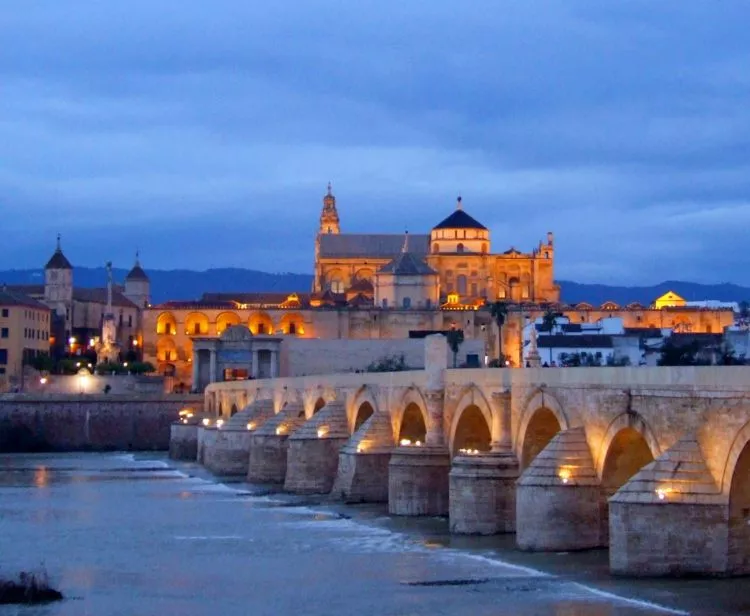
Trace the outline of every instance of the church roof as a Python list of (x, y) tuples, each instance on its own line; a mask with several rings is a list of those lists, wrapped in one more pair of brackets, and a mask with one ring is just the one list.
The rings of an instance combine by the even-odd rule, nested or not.
[(137, 260), (134, 266), (126, 276), (125, 280), (140, 281), (150, 281), (147, 275), (140, 265), (140, 264)]
[[(95, 303), (107, 305), (107, 288), (89, 288), (75, 287), (73, 290), (73, 297), (74, 301), (86, 303)], [(113, 306), (132, 308), (138, 307), (120, 291), (113, 288), (112, 295), (112, 302)]]
[(486, 227), (480, 223), (478, 221), (461, 209), (457, 209), (450, 215), (433, 228), (436, 229), (477, 229), (486, 230)]
[[(361, 258), (388, 259), (400, 252), (403, 242), (404, 234), (324, 234), (319, 237), (320, 243), (320, 258), (352, 258), (356, 257)], [(429, 251), (430, 235), (410, 235), (409, 244), (410, 252), (419, 255), (426, 255)]]
[(435, 275), (438, 273), (430, 267), (418, 256), (410, 252), (401, 252), (393, 259), (379, 270), (379, 273), (388, 273), (396, 275)]
[(45, 266), (45, 270), (54, 269), (61, 269), (72, 270), (73, 268), (71, 264), (65, 256), (60, 248), (58, 248), (49, 260)]

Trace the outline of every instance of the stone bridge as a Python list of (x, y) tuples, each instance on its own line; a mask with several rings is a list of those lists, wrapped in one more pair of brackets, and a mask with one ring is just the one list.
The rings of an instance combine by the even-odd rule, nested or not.
[(387, 502), (390, 513), (401, 515), (449, 515), (451, 532), (481, 534), (515, 532), (521, 550), (566, 551), (609, 546), (611, 572), (631, 575), (750, 574), (750, 367), (479, 369), (447, 370), (444, 337), (426, 338), (426, 370), (417, 372), (347, 374), (212, 384), (205, 393), (206, 410), (220, 420), (209, 426), (173, 425), (173, 446), (187, 445), (189, 453), (218, 474), (244, 475), (251, 481), (275, 482), (296, 493), (329, 493), (350, 502)]

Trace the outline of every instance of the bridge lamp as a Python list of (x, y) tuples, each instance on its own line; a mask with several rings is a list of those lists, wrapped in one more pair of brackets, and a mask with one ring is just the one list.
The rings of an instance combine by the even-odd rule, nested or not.
[(321, 426), (323, 427), (318, 428), (317, 433), (318, 438), (322, 438), (327, 434), (328, 434), (329, 429), (325, 426)]
[(248, 431), (249, 430), (254, 430), (256, 426), (255, 422), (251, 422), (253, 421), (249, 422), (248, 422), (246, 427)]
[(564, 468), (563, 468), (559, 470), (558, 475), (560, 478), (563, 484), (568, 484), (569, 481), (571, 477), (571, 473), (570, 469)]
[(207, 427), (210, 426), (211, 421), (210, 418), (204, 418), (202, 421), (203, 426)]
[(276, 429), (276, 433), (277, 435), (281, 435), (285, 434), (287, 430), (287, 426), (284, 424), (280, 424)]
[(400, 446), (410, 446), (412, 443), (410, 439), (401, 439), (399, 443)]
[(659, 500), (665, 500), (667, 497), (672, 491), (670, 488), (659, 488), (655, 490), (655, 492)]
[(223, 419), (218, 419), (216, 423), (216, 427), (219, 428), (221, 428), (224, 424), (225, 423)]

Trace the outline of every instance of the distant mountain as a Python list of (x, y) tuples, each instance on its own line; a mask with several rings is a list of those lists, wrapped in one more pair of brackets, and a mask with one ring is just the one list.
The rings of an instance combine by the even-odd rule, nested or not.
[[(221, 268), (202, 271), (180, 270), (147, 270), (152, 286), (152, 302), (159, 303), (169, 300), (196, 300), (205, 292), (308, 292), (312, 285), (312, 276), (307, 274), (282, 273), (276, 274), (238, 268)], [(648, 304), (668, 290), (674, 291), (689, 301), (707, 300), (736, 301), (750, 300), (750, 288), (728, 283), (710, 285), (677, 281), (668, 281), (652, 286), (631, 287), (576, 283), (571, 281), (559, 281), (563, 301), (572, 304), (586, 301), (598, 306), (608, 300), (623, 305), (633, 302)], [(0, 271), (0, 284), (42, 284), (44, 280), (43, 269)], [(104, 268), (75, 267), (74, 284), (83, 287), (100, 287), (106, 285), (106, 273)], [(123, 282), (128, 270), (114, 269), (114, 277), (119, 284)]]

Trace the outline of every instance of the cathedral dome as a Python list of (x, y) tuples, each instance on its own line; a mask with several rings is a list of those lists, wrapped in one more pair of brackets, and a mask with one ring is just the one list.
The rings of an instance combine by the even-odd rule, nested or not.
[(432, 229), (430, 236), (432, 254), (447, 253), (464, 253), (487, 254), (490, 248), (489, 230), (482, 224), (462, 209), (462, 200), (460, 195), (457, 200), (456, 210)]

